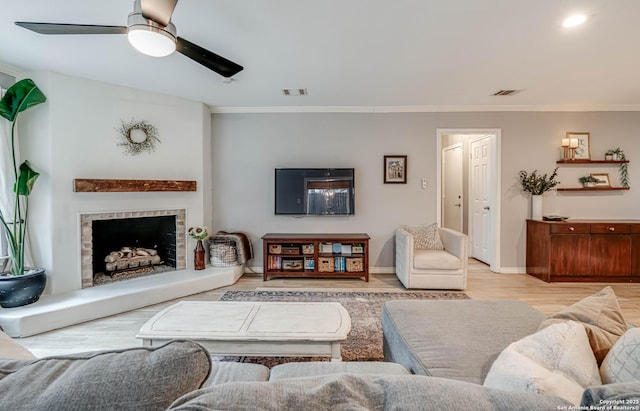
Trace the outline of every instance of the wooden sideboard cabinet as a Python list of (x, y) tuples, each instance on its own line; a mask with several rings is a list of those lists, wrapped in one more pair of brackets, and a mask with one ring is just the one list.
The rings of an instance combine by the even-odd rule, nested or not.
[(568, 220), (559, 222), (527, 220), (526, 265), (527, 273), (548, 282), (568, 281), (573, 282), (640, 282), (640, 220)]

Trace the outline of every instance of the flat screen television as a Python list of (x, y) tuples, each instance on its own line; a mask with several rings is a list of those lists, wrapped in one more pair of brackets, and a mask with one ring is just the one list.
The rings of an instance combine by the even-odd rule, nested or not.
[(275, 215), (316, 215), (329, 216), (354, 215), (354, 168), (275, 168)]

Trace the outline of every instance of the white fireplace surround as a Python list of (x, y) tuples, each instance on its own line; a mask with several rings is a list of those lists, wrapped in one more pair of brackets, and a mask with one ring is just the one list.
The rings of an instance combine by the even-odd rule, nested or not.
[(80, 226), (81, 230), (80, 239), (80, 253), (81, 267), (82, 289), (93, 286), (93, 235), (92, 222), (99, 220), (113, 220), (133, 218), (138, 218), (162, 216), (175, 216), (176, 220), (176, 270), (182, 270), (186, 268), (186, 209), (171, 209), (169, 210), (127, 211), (91, 213), (84, 213), (80, 215)]

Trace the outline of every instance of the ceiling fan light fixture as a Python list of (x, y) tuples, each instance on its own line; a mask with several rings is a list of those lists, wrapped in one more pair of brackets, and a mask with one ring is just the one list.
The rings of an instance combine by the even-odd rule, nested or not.
[(128, 39), (132, 46), (142, 53), (154, 57), (163, 57), (172, 54), (176, 49), (176, 31), (175, 26), (171, 23), (165, 27), (145, 18), (139, 13), (130, 13), (128, 20)]

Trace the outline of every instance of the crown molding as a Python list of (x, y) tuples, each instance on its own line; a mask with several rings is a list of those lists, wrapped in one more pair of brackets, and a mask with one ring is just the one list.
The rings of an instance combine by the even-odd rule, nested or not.
[(416, 113), (439, 112), (631, 112), (640, 111), (640, 105), (583, 106), (539, 105), (484, 105), (482, 106), (283, 106), (261, 107), (217, 107), (209, 106), (211, 113), (220, 114), (273, 113)]

